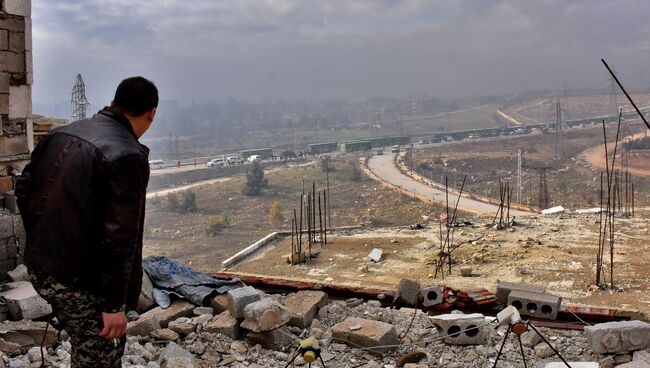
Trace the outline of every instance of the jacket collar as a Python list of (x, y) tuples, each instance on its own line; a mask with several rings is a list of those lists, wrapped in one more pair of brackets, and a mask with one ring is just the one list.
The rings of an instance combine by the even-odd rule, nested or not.
[(128, 118), (122, 113), (116, 109), (108, 106), (107, 106), (98, 112), (98, 114), (104, 115), (114, 120), (127, 129), (136, 140), (137, 141), (138, 139)]

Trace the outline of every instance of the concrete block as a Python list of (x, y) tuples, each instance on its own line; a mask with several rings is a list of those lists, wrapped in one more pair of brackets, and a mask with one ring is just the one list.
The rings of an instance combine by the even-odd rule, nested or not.
[(369, 253), (368, 258), (368, 259), (374, 262), (380, 262), (383, 253), (381, 249), (375, 248)]
[(591, 348), (593, 352), (602, 354), (607, 353), (617, 353), (619, 354), (637, 350), (642, 350), (650, 348), (650, 324), (642, 321), (634, 320), (630, 321), (609, 322), (585, 327), (584, 330), (591, 343)]
[(561, 297), (545, 293), (540, 293), (525, 291), (512, 291), (508, 297), (508, 305), (512, 305), (517, 308), (520, 314), (538, 318), (551, 319), (557, 319), (557, 315), (560, 307), (562, 298)]
[(31, 17), (31, 0), (3, 0), (2, 10), (10, 14), (15, 15), (26, 17)]
[(28, 282), (30, 281), (27, 268), (24, 264), (19, 264), (14, 270), (10, 271), (7, 272), (8, 275), (10, 280), (14, 282), (25, 281), (23, 282)]
[(415, 281), (408, 279), (401, 279), (396, 288), (395, 300), (408, 305), (415, 305), (418, 300), (420, 289), (421, 288), (419, 283)]
[(362, 346), (360, 347), (371, 348), (370, 351), (381, 352), (395, 349), (393, 347), (372, 349), (374, 347), (390, 345), (397, 345), (399, 341), (395, 327), (391, 324), (382, 322), (351, 317), (331, 327), (333, 341), (341, 343), (348, 343), (354, 347)]
[(23, 53), (15, 53), (7, 51), (0, 51), (0, 71), (12, 73), (23, 73), (25, 70), (25, 59)]
[(26, 85), (19, 86), (10, 86), (9, 99), (9, 119), (22, 119), (31, 118), (32, 108), (31, 91), (31, 87)]
[(267, 332), (257, 332), (251, 331), (247, 333), (246, 337), (252, 345), (260, 344), (262, 346), (267, 349), (275, 350), (279, 351), (294, 346), (294, 342), (288, 329), (285, 325), (281, 327)]
[(449, 335), (442, 340), (449, 344), (458, 345), (478, 345), (485, 344), (487, 336), (486, 326), (480, 327), (479, 326), (485, 325), (485, 319), (483, 315), (478, 313), (472, 314), (446, 314), (430, 317), (432, 322), (441, 335)]
[(244, 309), (248, 304), (259, 301), (261, 298), (259, 291), (254, 288), (249, 286), (244, 287), (235, 289), (228, 291), (228, 309), (232, 317), (237, 318), (237, 319), (244, 318)]
[(5, 51), (8, 50), (9, 46), (9, 32), (6, 30), (0, 29), (0, 49), (1, 51)]
[(52, 313), (52, 308), (35, 290), (30, 282), (21, 281), (9, 283), (3, 285), (4, 292), (0, 294), (0, 298), (4, 298), (6, 304), (9, 310), (9, 314), (13, 320), (19, 320), (26, 319), (28, 320), (46, 316)]
[(146, 313), (141, 315), (138, 320), (128, 323), (127, 328), (127, 334), (130, 335), (148, 336), (155, 331), (162, 329), (160, 323), (155, 317), (155, 315)]
[(25, 44), (25, 49), (31, 51), (32, 49), (32, 21), (31, 17), (26, 17), (24, 20), (24, 24)]
[(171, 321), (173, 321), (181, 317), (191, 317), (193, 313), (194, 305), (184, 300), (175, 300), (166, 310), (159, 307), (150, 310), (140, 315), (139, 319), (128, 324), (127, 331), (129, 334), (136, 335), (147, 336), (154, 330), (167, 327)]
[[(10, 75), (7, 73), (0, 73), (0, 94), (9, 94), (9, 90), (10, 84), (9, 79), (10, 81)], [(2, 112), (5, 113), (9, 110), (1, 110), (0, 111), (4, 111)]]
[(248, 304), (244, 309), (244, 314), (245, 320), (241, 323), (241, 327), (254, 332), (264, 332), (272, 330), (284, 325), (291, 319), (291, 313), (284, 306), (280, 304), (273, 298), (267, 298)]
[(327, 294), (321, 291), (300, 291), (298, 292), (287, 296), (284, 301), (284, 306), (290, 311), (291, 315), (288, 325), (303, 328), (308, 328), (311, 324), (319, 309), (327, 304), (328, 297)]
[(138, 304), (136, 309), (139, 313), (143, 313), (153, 306), (155, 303), (153, 296), (153, 286), (149, 277), (147, 273), (143, 272), (141, 292), (138, 300)]
[[(17, 346), (24, 353), (30, 348), (34, 346), (39, 346), (42, 341), (44, 341), (44, 347), (49, 348), (53, 347), (57, 342), (57, 332), (51, 328), (48, 329), (47, 334), (45, 334), (46, 322), (37, 322), (26, 320), (23, 321), (5, 322), (0, 325), (0, 340), (4, 340), (11, 347)], [(6, 351), (2, 349), (0, 342), (0, 351)]]
[(540, 293), (545, 293), (545, 288), (533, 285), (520, 283), (503, 282), (499, 282), (497, 286), (496, 293), (496, 301), (498, 305), (506, 305), (508, 301), (508, 297), (511, 291), (517, 291), (515, 290), (524, 291), (528, 291)]
[(8, 49), (9, 51), (19, 53), (23, 53), (25, 50), (25, 36), (23, 32), (9, 32), (9, 36)]
[[(568, 362), (571, 367), (574, 368), (600, 368), (600, 367), (599, 363), (595, 362)], [(562, 362), (552, 362), (547, 364), (546, 363), (545, 368), (566, 368), (566, 365)]]
[(202, 328), (204, 332), (215, 333), (220, 333), (229, 337), (233, 339), (239, 339), (242, 335), (242, 331), (239, 324), (239, 321), (232, 317), (228, 311), (224, 311), (224, 312), (216, 316)]
[(443, 288), (439, 286), (430, 286), (421, 289), (420, 294), (423, 298), (422, 306), (428, 307), (440, 304), (443, 302)]

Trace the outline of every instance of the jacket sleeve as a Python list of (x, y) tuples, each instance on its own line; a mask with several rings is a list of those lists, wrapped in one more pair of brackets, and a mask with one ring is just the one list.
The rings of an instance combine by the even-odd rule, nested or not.
[(103, 312), (116, 312), (125, 306), (133, 268), (142, 266), (133, 264), (141, 253), (141, 220), (146, 198), (146, 189), (149, 173), (148, 161), (140, 155), (127, 155), (108, 165), (107, 173), (108, 201), (103, 220), (103, 235), (99, 251), (102, 276), (102, 282)]

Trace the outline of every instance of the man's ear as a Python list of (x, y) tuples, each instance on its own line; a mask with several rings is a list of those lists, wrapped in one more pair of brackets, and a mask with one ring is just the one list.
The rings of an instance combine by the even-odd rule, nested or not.
[(109, 105), (112, 109), (113, 108), (115, 107), (115, 102), (112, 100)]
[(158, 108), (153, 108), (147, 113), (147, 117), (149, 121), (153, 121), (154, 120), (157, 109)]

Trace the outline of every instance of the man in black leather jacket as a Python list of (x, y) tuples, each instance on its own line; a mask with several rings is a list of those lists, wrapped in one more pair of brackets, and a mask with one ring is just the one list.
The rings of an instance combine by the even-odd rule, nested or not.
[(16, 183), (16, 193), (27, 236), (25, 257), (35, 289), (52, 305), (55, 315), (72, 340), (72, 366), (95, 367), (119, 367), (124, 348), (126, 326), (125, 307), (135, 307), (141, 289), (142, 271), (142, 240), (147, 183), (149, 179), (148, 148), (137, 142), (153, 121), (158, 103), (158, 91), (153, 83), (142, 77), (134, 77), (123, 80), (116, 90), (114, 101), (91, 118), (78, 121), (53, 131), (36, 147), (28, 164)]

